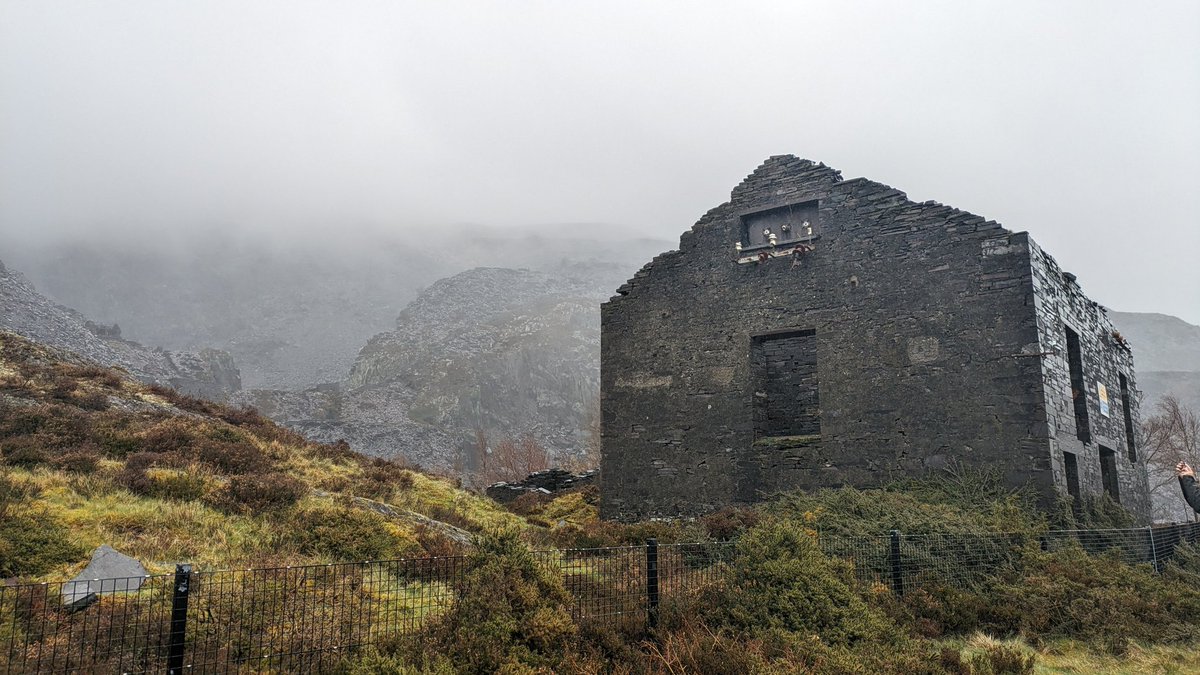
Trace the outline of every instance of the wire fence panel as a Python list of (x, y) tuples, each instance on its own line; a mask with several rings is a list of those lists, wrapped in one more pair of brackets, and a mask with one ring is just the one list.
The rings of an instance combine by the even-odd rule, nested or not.
[[(0, 673), (161, 673), (173, 666), (192, 673), (313, 672), (331, 669), (348, 653), (365, 645), (416, 636), (453, 609), (465, 590), (468, 557), (454, 556), (370, 562), (224, 571), (197, 571), (182, 565), (177, 574), (84, 582), (0, 585)], [(928, 585), (972, 586), (1018, 565), (1024, 552), (1034, 547), (1051, 553), (1075, 546), (1095, 555), (1112, 555), (1129, 564), (1149, 564), (1161, 572), (1182, 545), (1200, 543), (1200, 522), (1147, 528), (1055, 531), (1036, 537), (998, 533), (847, 536), (820, 536), (819, 545), (826, 555), (849, 562), (861, 583), (886, 585), (898, 593)], [(635, 631), (655, 625), (660, 604), (689, 603), (723, 580), (736, 555), (753, 555), (728, 541), (536, 551), (533, 555), (549, 571), (561, 575), (575, 620)]]
[(558, 569), (563, 576), (564, 586), (574, 599), (573, 614), (577, 621), (604, 620), (614, 623), (625, 621), (644, 621), (646, 617), (647, 595), (645, 546), (625, 546), (598, 548), (570, 549), (558, 551), (542, 551), (537, 554), (543, 561)]
[(235, 666), (249, 670), (319, 670), (336, 662), (346, 651), (390, 637), (415, 634), (432, 620), (448, 612), (461, 585), (466, 561), (461, 556), (360, 563), (303, 566), (253, 570), (196, 573), (188, 623), (188, 662), (199, 673)]
[(0, 672), (26, 673), (90, 673), (95, 672), (156, 673), (165, 671), (171, 607), (172, 575), (99, 580), (88, 582), (69, 582), (0, 586)]

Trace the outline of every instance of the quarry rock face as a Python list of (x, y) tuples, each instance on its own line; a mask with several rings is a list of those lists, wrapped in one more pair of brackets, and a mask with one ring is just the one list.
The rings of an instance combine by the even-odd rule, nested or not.
[(1131, 348), (1116, 332), (1104, 309), (1084, 295), (1078, 283), (1024, 233), (1009, 232), (993, 221), (934, 202), (914, 203), (899, 190), (865, 179), (845, 180), (830, 167), (789, 156), (771, 157), (733, 190), (730, 200), (706, 213), (680, 240), (679, 248), (652, 259), (602, 307), (602, 516), (621, 519), (697, 514), (761, 499), (779, 490), (849, 486), (868, 487), (957, 465), (997, 472), (1011, 486), (1031, 485), (1047, 507), (1058, 497), (1110, 494), (1145, 522), (1150, 512), (1146, 466), (1134, 442), (1140, 414)]
[(620, 267), (582, 265), (569, 275), (501, 268), (477, 268), (434, 283), (400, 313), (394, 330), (374, 336), (361, 350), (345, 382), (291, 392), (252, 390), (237, 399), (256, 406), (266, 415), (320, 441), (346, 439), (354, 449), (379, 456), (400, 456), (426, 467), (470, 471), (481, 436), (488, 445), (530, 434), (553, 455), (568, 455), (580, 451), (587, 417), (599, 387), (599, 318), (597, 310), (606, 284), (623, 275)]
[(1173, 316), (1153, 313), (1109, 312), (1116, 327), (1132, 346), (1138, 366), (1138, 384), (1144, 393), (1143, 410), (1153, 414), (1158, 401), (1170, 394), (1190, 409), (1200, 412), (1200, 327)]
[(73, 310), (57, 304), (40, 294), (24, 276), (10, 268), (0, 268), (0, 326), (42, 344), (69, 351), (89, 361), (102, 365), (120, 367), (142, 381), (173, 387), (187, 394), (218, 401), (224, 401), (241, 387), (239, 371), (228, 353), (211, 349), (192, 352), (151, 349), (135, 342), (124, 340), (118, 327), (97, 325)]

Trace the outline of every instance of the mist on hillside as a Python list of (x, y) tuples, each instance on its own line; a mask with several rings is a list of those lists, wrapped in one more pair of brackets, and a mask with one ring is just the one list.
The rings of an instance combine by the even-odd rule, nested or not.
[[(338, 266), (354, 264), (385, 235), (420, 253), (431, 244), (470, 242), (481, 228), (602, 222), (628, 236), (673, 241), (768, 155), (792, 153), (897, 187), (917, 201), (932, 199), (997, 220), (1013, 231), (1029, 231), (1100, 303), (1124, 311), (1158, 311), (1200, 323), (1197, 213), (1200, 209), (1200, 76), (1200, 7), (1191, 2), (1157, 2), (1150, 8), (1120, 2), (888, 3), (631, 3), (578, 4), (205, 2), (193, 3), (0, 2), (0, 260), (12, 246), (101, 240), (190, 247), (197, 233), (218, 231), (277, 252), (297, 241), (312, 243)], [(223, 271), (219, 247), (186, 269)], [(45, 281), (36, 262), (23, 260), (30, 274)]]

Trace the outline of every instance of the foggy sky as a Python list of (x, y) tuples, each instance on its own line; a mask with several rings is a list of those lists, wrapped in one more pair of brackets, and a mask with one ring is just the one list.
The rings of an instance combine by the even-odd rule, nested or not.
[(421, 236), (454, 237), (474, 224), (491, 226), (599, 222), (623, 231), (674, 240), (769, 155), (792, 153), (897, 187), (916, 200), (933, 199), (997, 220), (1013, 231), (1029, 231), (1100, 303), (1124, 311), (1162, 311), (1200, 322), (1200, 2), (1022, 2), (470, 2), (69, 2), (0, 0), (0, 260), (5, 239), (160, 234), (213, 226), (293, 237), (321, 230), (352, 238), (355, 228), (401, 230)]

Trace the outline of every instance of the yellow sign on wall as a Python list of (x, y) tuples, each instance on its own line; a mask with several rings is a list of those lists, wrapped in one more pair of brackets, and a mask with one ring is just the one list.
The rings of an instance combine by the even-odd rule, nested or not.
[(1108, 417), (1110, 416), (1109, 400), (1106, 386), (1102, 383), (1097, 382), (1097, 390), (1099, 398), (1101, 415)]

